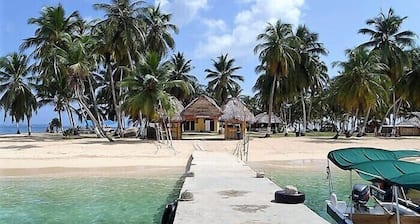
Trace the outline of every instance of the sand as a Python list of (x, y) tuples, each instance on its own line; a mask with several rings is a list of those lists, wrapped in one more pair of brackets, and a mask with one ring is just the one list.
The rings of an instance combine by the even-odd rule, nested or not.
[[(36, 134), (30, 137), (26, 136), (4, 135), (0, 137), (0, 176), (55, 175), (96, 175), (100, 174), (113, 175), (154, 175), (160, 173), (182, 172), (192, 152), (196, 149), (211, 151), (222, 151), (228, 153), (233, 153), (239, 141), (209, 140), (181, 140), (173, 141), (174, 151), (165, 144), (158, 144), (154, 141), (134, 139), (117, 139), (112, 144), (104, 139), (93, 138), (65, 139), (61, 135), (47, 134)], [(380, 138), (367, 137), (359, 138), (344, 138), (336, 140), (326, 137), (273, 137), (271, 138), (251, 138), (249, 148), (249, 163), (258, 167), (262, 165), (301, 167), (312, 166), (320, 161), (326, 161), (326, 154), (336, 148), (363, 146), (370, 147), (377, 147), (387, 149), (415, 149), (420, 150), (420, 137)]]

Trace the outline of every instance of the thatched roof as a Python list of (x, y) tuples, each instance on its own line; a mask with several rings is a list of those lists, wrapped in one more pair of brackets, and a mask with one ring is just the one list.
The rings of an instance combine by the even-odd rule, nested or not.
[(190, 102), (181, 113), (181, 117), (182, 116), (184, 120), (188, 117), (206, 117), (217, 118), (221, 116), (222, 112), (221, 108), (217, 105), (215, 101), (209, 97), (204, 95), (202, 95)]
[(180, 101), (175, 97), (172, 96), (170, 99), (172, 104), (173, 104), (174, 108), (174, 114), (170, 117), (170, 121), (177, 122), (183, 121), (182, 120), (181, 112), (184, 110), (184, 107)]
[(420, 119), (420, 112), (411, 112), (410, 115), (410, 117), (418, 117), (416, 118)]
[[(259, 123), (268, 124), (269, 118), (268, 113), (267, 115), (266, 111), (255, 116), (255, 123)], [(280, 123), (282, 122), (280, 118), (274, 114), (272, 114), (271, 119), (271, 123), (273, 124)]]
[(398, 127), (415, 127), (420, 128), (420, 118), (416, 116), (413, 117), (409, 119), (405, 119), (399, 123), (395, 125)]
[(234, 97), (233, 97), (222, 107), (223, 111), (223, 115), (221, 116), (221, 120), (224, 121), (230, 121), (234, 120), (241, 121), (245, 121), (251, 123), (255, 122), (254, 121), (254, 116), (249, 110), (238, 98)]

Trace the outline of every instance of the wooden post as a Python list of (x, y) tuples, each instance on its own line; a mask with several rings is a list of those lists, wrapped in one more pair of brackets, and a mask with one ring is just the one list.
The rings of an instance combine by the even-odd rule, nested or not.
[(224, 136), (225, 140), (228, 139), (227, 132), (228, 134), (227, 125), (227, 121), (224, 121)]

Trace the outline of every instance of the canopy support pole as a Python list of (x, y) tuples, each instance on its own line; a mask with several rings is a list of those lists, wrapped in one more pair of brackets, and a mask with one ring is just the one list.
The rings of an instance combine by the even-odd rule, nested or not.
[(352, 179), (352, 170), (350, 170), (350, 198), (349, 196), (350, 200), (350, 207), (351, 205), (350, 209), (351, 213), (350, 211), (350, 218), (352, 221), (352, 216), (355, 211), (353, 204), (353, 201), (351, 197), (353, 188)]
[(400, 224), (400, 216), (399, 209), (398, 194), (398, 187), (395, 185), (393, 185), (393, 193), (395, 198), (396, 208), (396, 216), (397, 222), (395, 223)]

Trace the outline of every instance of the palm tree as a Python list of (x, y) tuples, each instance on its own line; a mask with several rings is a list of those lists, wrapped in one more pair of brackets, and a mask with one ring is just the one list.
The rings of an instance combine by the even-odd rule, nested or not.
[(135, 62), (141, 57), (141, 47), (144, 46), (145, 37), (144, 24), (142, 18), (143, 10), (140, 6), (144, 1), (118, 0), (112, 0), (110, 4), (102, 3), (94, 4), (94, 9), (105, 11), (105, 19), (100, 21), (95, 25), (98, 31), (102, 33), (102, 37), (105, 38), (104, 44), (107, 51), (103, 51), (104, 55), (107, 59), (105, 60), (111, 60), (107, 57), (113, 57), (119, 65), (128, 65), (132, 70)]
[(257, 41), (261, 41), (254, 49), (254, 53), (259, 54), (259, 58), (262, 66), (266, 68), (268, 74), (273, 76), (273, 80), (269, 100), (269, 123), (266, 131), (271, 132), (271, 119), (273, 108), (273, 104), (275, 88), (277, 84), (277, 79), (282, 76), (284, 77), (288, 75), (290, 68), (294, 68), (296, 61), (301, 61), (298, 52), (291, 46), (298, 39), (293, 34), (291, 24), (282, 23), (279, 19), (275, 24), (268, 24), (265, 31), (257, 36)]
[[(54, 7), (50, 6), (42, 9), (40, 17), (36, 18), (30, 18), (27, 23), (37, 25), (38, 27), (35, 31), (35, 36), (25, 39), (21, 45), (21, 49), (34, 48), (32, 53), (36, 62), (34, 69), (38, 74), (37, 81), (37, 85), (42, 91), (37, 93), (46, 97), (48, 99), (57, 98), (60, 100), (50, 101), (60, 104), (55, 106), (61, 120), (61, 111), (66, 110), (70, 113), (70, 103), (71, 91), (66, 85), (67, 81), (63, 70), (66, 67), (62, 64), (62, 60), (58, 56), (60, 51), (65, 51), (67, 47), (66, 45), (72, 38), (78, 30), (82, 21), (77, 11), (72, 12), (69, 16), (66, 16), (65, 11), (60, 3), (58, 6)], [(45, 92), (47, 91), (54, 91), (52, 92)], [(44, 105), (42, 102), (40, 105)]]
[[(117, 96), (118, 81), (121, 81), (124, 71), (120, 69), (120, 75), (118, 76), (115, 71), (116, 71), (118, 67), (128, 67), (132, 70), (134, 70), (134, 63), (141, 58), (142, 48), (144, 45), (145, 36), (143, 19), (141, 19), (143, 10), (140, 6), (143, 2), (142, 1), (120, 0), (112, 0), (111, 4), (100, 3), (98, 4), (93, 4), (95, 9), (105, 11), (105, 19), (98, 22), (95, 26), (93, 33), (99, 39), (97, 45), (96, 51), (103, 55), (106, 69), (106, 76), (110, 77), (111, 90), (113, 106), (118, 124), (117, 133), (123, 134), (122, 129), (121, 97), (122, 89), (119, 90), (119, 95)], [(116, 80), (115, 77), (121, 77)]]
[[(78, 11), (72, 12), (69, 16), (65, 17), (65, 11), (61, 4), (56, 7), (49, 6), (43, 8), (41, 12), (41, 16), (37, 18), (30, 18), (28, 21), (29, 24), (33, 24), (39, 26), (35, 31), (35, 36), (25, 39), (21, 45), (21, 49), (26, 49), (31, 47), (35, 47), (33, 52), (35, 60), (40, 60), (41, 65), (46, 56), (51, 55), (51, 50), (58, 47), (63, 48), (66, 44), (65, 42), (70, 39), (72, 34), (77, 30), (81, 21)], [(42, 75), (43, 68), (37, 68), (40, 70)]]
[(247, 96), (244, 95), (240, 96), (240, 98), (242, 101), (253, 114), (258, 114), (262, 112), (263, 112), (261, 105), (260, 100), (257, 94), (251, 97), (252, 96)]
[(410, 69), (402, 76), (398, 83), (397, 88), (397, 93), (413, 104), (413, 107), (418, 106), (420, 106), (420, 90), (419, 86), (420, 80), (420, 48), (416, 48), (409, 52), (410, 53), (410, 57), (412, 60), (412, 65)]
[(238, 85), (237, 81), (245, 81), (242, 75), (233, 74), (238, 70), (242, 68), (238, 66), (234, 66), (235, 60), (233, 59), (229, 59), (228, 54), (222, 55), (218, 57), (217, 56), (217, 60), (212, 59), (214, 70), (208, 69), (204, 69), (207, 74), (206, 79), (211, 79), (208, 83), (208, 87), (214, 92), (216, 101), (221, 105), (224, 105), (227, 101), (228, 97), (232, 95), (233, 92)]
[(54, 107), (54, 111), (58, 113), (58, 118), (60, 122), (59, 128), (63, 131), (62, 120), (62, 112), (68, 110), (68, 106), (73, 102), (72, 94), (73, 96), (72, 91), (69, 90), (68, 85), (67, 77), (62, 76), (59, 80), (55, 79), (48, 82), (48, 85), (43, 84), (43, 82), (35, 84), (35, 88), (37, 95), (39, 107), (46, 105), (50, 105)]
[(326, 67), (320, 59), (320, 55), (326, 55), (327, 52), (322, 43), (318, 42), (318, 34), (309, 31), (306, 26), (298, 26), (295, 36), (300, 40), (294, 44), (298, 44), (295, 47), (299, 54), (301, 60), (297, 62), (291, 72), (294, 74), (287, 78), (291, 80), (291, 85), (300, 96), (302, 105), (303, 119), (303, 129), (302, 134), (305, 134), (307, 126), (307, 118), (305, 102), (305, 93), (312, 86), (312, 90), (321, 89), (325, 86), (328, 79), (328, 75), (326, 71)]
[[(382, 84), (382, 81), (387, 78), (383, 73), (386, 69), (386, 65), (380, 62), (379, 56), (373, 53), (369, 54), (368, 49), (361, 47), (351, 50), (347, 50), (346, 54), (349, 60), (345, 62), (335, 62), (333, 66), (339, 66), (343, 69), (340, 75), (336, 77), (337, 102), (349, 113), (355, 112), (356, 119), (359, 112), (366, 113), (365, 120), (365, 124), (367, 121), (371, 110), (374, 111), (378, 104), (379, 99), (387, 95), (387, 91)], [(361, 134), (364, 134), (363, 129)]]
[[(271, 91), (271, 88), (273, 84), (273, 80), (274, 76), (267, 74), (265, 70), (258, 76), (258, 77), (252, 89), (255, 93), (261, 104), (261, 112), (266, 111), (269, 107), (269, 99)], [(257, 74), (259, 73), (257, 70)]]
[[(195, 93), (194, 85), (195, 86), (197, 82), (198, 84), (198, 79), (193, 75), (189, 74), (193, 68), (191, 64), (191, 60), (186, 60), (183, 53), (179, 52), (171, 56), (170, 63), (171, 66), (169, 79), (172, 80), (182, 80), (186, 82), (188, 86), (189, 92), (191, 94)], [(186, 99), (189, 96), (183, 95), (182, 89), (177, 88), (173, 88), (168, 91), (172, 94), (172, 95), (176, 97), (177, 99), (182, 100)]]
[(395, 122), (397, 114), (396, 105), (396, 86), (398, 81), (404, 73), (404, 69), (409, 63), (409, 58), (407, 54), (404, 50), (407, 47), (413, 46), (414, 42), (413, 37), (416, 35), (411, 31), (407, 30), (405, 31), (401, 31), (402, 24), (407, 17), (401, 17), (394, 14), (394, 10), (390, 8), (387, 14), (381, 13), (375, 18), (367, 20), (366, 24), (374, 28), (364, 28), (359, 30), (359, 33), (370, 35), (370, 40), (360, 45), (362, 46), (371, 47), (373, 51), (377, 52), (381, 57), (382, 62), (388, 66), (388, 69), (385, 74), (390, 78), (392, 85), (393, 113), (393, 134), (395, 134)]
[[(5, 57), (0, 58), (0, 104), (4, 109), (6, 118), (8, 112), (12, 119), (12, 122), (16, 122), (17, 124), (26, 117), (28, 128), (28, 135), (31, 135), (30, 121), (33, 111), (36, 111), (37, 107), (37, 102), (35, 97), (31, 90), (31, 85), (30, 81), (31, 69), (29, 65), (29, 60), (27, 56), (23, 54), (15, 52)], [(17, 131), (19, 134), (19, 129)]]
[(168, 91), (172, 88), (176, 87), (188, 92), (188, 87), (184, 80), (169, 80), (170, 72), (170, 64), (167, 62), (162, 62), (160, 56), (156, 53), (148, 53), (145, 58), (144, 62), (140, 63), (133, 72), (121, 82), (121, 86), (128, 88), (128, 93), (122, 108), (132, 117), (138, 117), (140, 112), (150, 120), (158, 120), (162, 114), (159, 113), (165, 113), (170, 116), (174, 109), (170, 99), (171, 96)]
[(90, 72), (95, 62), (94, 58), (92, 54), (93, 45), (94, 45), (93, 39), (88, 36), (82, 36), (75, 39), (69, 44), (67, 51), (63, 51), (61, 55), (67, 67), (66, 73), (69, 77), (69, 83), (72, 88), (75, 95), (82, 110), (82, 114), (86, 114), (93, 123), (96, 132), (98, 136), (107, 138), (111, 142), (114, 140), (107, 136), (100, 125), (98, 120), (91, 111), (89, 106), (86, 102), (84, 94), (85, 90), (84, 80), (89, 79)]
[(144, 10), (144, 15), (143, 19), (146, 24), (146, 49), (151, 52), (155, 52), (162, 57), (166, 55), (169, 49), (174, 49), (175, 45), (175, 42), (170, 33), (170, 30), (176, 34), (178, 33), (178, 28), (173, 24), (169, 23), (171, 19), (172, 15), (170, 14), (163, 14), (160, 9), (160, 4), (156, 7), (149, 7)]

